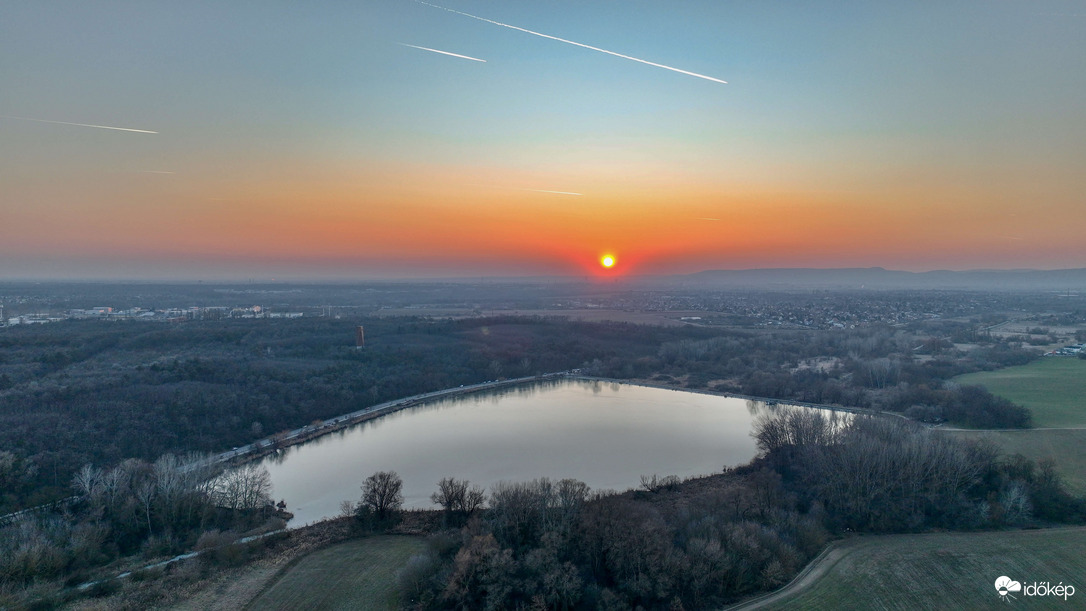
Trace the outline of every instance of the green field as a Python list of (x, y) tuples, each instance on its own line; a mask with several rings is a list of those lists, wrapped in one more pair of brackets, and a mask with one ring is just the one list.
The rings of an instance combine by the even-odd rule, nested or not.
[(1028, 597), (1019, 592), (1016, 600), (1009, 601), (1015, 608), (1060, 609), (1084, 608), (1086, 599), (1086, 528), (978, 533), (948, 533), (859, 537), (836, 544), (819, 562), (826, 572), (795, 594), (765, 602), (765, 608), (796, 610), (853, 609), (874, 610), (955, 609), (991, 609), (1008, 608), (995, 592), (994, 583), (999, 576), (1008, 576), (1025, 586), (1036, 581), (1075, 585), (1076, 593), (1066, 601), (1052, 597)]
[(1076, 495), (1086, 495), (1086, 429), (1074, 430), (1035, 430), (1028, 429), (994, 432), (968, 431), (947, 431), (947, 433), (964, 438), (986, 437), (994, 441), (1005, 455), (1020, 454), (1035, 461), (1049, 458), (1055, 461), (1057, 471), (1061, 476), (1069, 492)]
[(399, 608), (396, 587), (396, 574), (412, 555), (422, 552), (426, 548), (423, 538), (403, 536), (379, 536), (354, 540), (322, 549), (304, 557), (290, 568), (248, 605), (247, 609), (293, 611), (299, 609), (385, 610)]
[(982, 372), (958, 376), (952, 380), (960, 384), (982, 385), (993, 393), (1025, 406), (1033, 413), (1033, 427), (1086, 427), (1086, 360), (1067, 357), (1047, 357), (1024, 366), (1012, 367), (990, 372)]

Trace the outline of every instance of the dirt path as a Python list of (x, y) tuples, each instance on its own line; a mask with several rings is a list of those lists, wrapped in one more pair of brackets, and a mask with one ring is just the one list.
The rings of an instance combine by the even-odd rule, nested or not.
[(810, 586), (823, 576), (839, 562), (853, 551), (850, 547), (846, 545), (849, 541), (837, 541), (832, 543), (809, 563), (793, 580), (778, 590), (737, 604), (732, 606), (726, 607), (727, 611), (744, 611), (765, 608), (774, 604)]

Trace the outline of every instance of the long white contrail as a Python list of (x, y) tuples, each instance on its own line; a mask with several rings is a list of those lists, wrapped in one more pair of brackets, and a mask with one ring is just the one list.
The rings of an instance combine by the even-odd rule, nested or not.
[(569, 44), (656, 67), (727, 85), (726, 81), (705, 75), (657, 63), (577, 42), (503, 23), (445, 7), (420, 0), (414, 0), (415, 2), (492, 24), (549, 39)]
[(396, 43), (404, 46), (445, 55), (480, 62), (486, 63), (486, 60), (440, 50), (404, 43)]
[(153, 134), (159, 134), (155, 131), (138, 129), (100, 125), (76, 123), (70, 122), (19, 117), (14, 116), (0, 115), (0, 118), (46, 123), (68, 125), (104, 129)]

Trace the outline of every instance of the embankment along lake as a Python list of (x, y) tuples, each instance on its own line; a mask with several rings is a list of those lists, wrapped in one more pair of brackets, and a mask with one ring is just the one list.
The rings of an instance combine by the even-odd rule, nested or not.
[(262, 461), (271, 474), (274, 500), (284, 499), (295, 516), (290, 526), (299, 526), (339, 515), (342, 501), (358, 502), (364, 480), (377, 471), (395, 471), (402, 477), (406, 508), (435, 508), (429, 498), (443, 477), (456, 477), (487, 488), (500, 481), (524, 481), (540, 477), (581, 479), (594, 489), (625, 490), (639, 486), (641, 475), (676, 475), (682, 477), (710, 474), (749, 461), (756, 453), (750, 433), (755, 416), (771, 407), (750, 400), (599, 381), (556, 380), (468, 394), (421, 404), (291, 447)]

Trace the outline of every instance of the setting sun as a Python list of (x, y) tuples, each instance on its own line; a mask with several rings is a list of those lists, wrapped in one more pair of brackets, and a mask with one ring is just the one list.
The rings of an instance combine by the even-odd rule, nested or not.
[(606, 268), (610, 268), (614, 266), (615, 260), (612, 255), (604, 255), (600, 261), (602, 266)]

